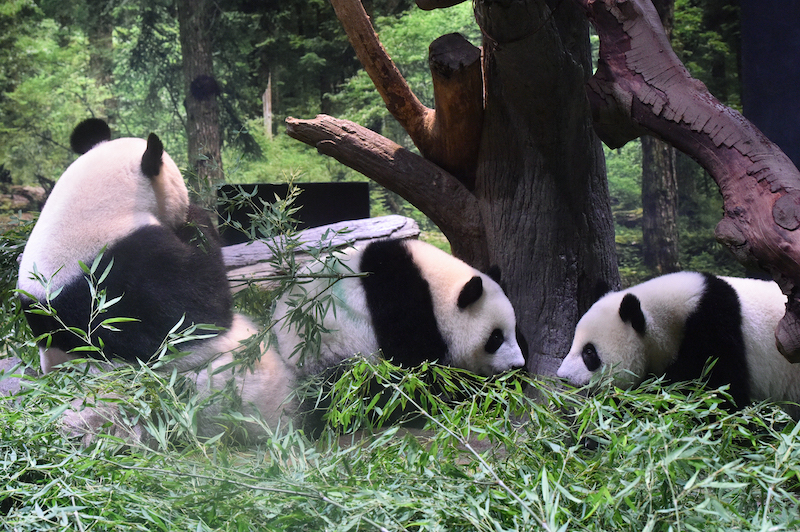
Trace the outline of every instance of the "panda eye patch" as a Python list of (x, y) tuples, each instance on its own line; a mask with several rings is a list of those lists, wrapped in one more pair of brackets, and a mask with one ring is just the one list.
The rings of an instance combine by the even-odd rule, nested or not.
[(504, 337), (502, 332), (499, 328), (493, 330), (490, 336), (485, 345), (485, 351), (492, 354), (496, 352), (504, 342)]
[(601, 361), (597, 353), (595, 346), (591, 343), (587, 343), (584, 347), (582, 351), (582, 359), (585, 365), (588, 370), (593, 372), (597, 370), (601, 365)]

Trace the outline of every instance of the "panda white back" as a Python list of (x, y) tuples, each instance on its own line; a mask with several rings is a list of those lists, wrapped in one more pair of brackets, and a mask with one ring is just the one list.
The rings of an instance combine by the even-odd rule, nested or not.
[(800, 364), (793, 364), (780, 354), (776, 346), (775, 331), (778, 323), (785, 314), (786, 297), (776, 283), (751, 279), (734, 278), (724, 277), (723, 279), (738, 291), (742, 312), (742, 329), (747, 350), (751, 400), (777, 399), (796, 402), (800, 402)]
[[(287, 325), (277, 325), (275, 331), (276, 348), (284, 359), (296, 366), (300, 375), (316, 374), (356, 354), (372, 357), (381, 353), (396, 363), (409, 367), (434, 360), (485, 375), (491, 375), (524, 365), (524, 357), (516, 338), (514, 310), (499, 285), (495, 281), (459, 260), (429, 244), (414, 240), (386, 240), (371, 243), (362, 248), (350, 250), (342, 261), (341, 272), (363, 273), (367, 275), (339, 280), (331, 286), (328, 280), (315, 280), (284, 296), (276, 305), (275, 318), (280, 319), (287, 314), (290, 301), (302, 293), (317, 294), (328, 291), (333, 296), (335, 309), (324, 314), (321, 325), (330, 332), (323, 333), (319, 358), (306, 356), (301, 366), (294, 354), (301, 340), (297, 329)], [(319, 266), (311, 266), (309, 271), (318, 272)]]
[(790, 364), (779, 352), (775, 344), (774, 331), (785, 310), (786, 298), (775, 283), (753, 279), (723, 278), (691, 272), (680, 272), (659, 277), (622, 291), (608, 294), (593, 305), (579, 321), (571, 349), (556, 374), (576, 385), (587, 384), (594, 373), (604, 367), (614, 367), (614, 380), (618, 385), (628, 387), (637, 385), (649, 375), (665, 375), (670, 382), (698, 378), (709, 358), (719, 359), (709, 375), (709, 386), (716, 387), (728, 384), (736, 405), (743, 406), (753, 400), (800, 401), (800, 365)]
[(68, 279), (81, 275), (78, 259), (89, 264), (104, 247), (112, 245), (140, 226), (164, 224), (174, 230), (186, 221), (189, 198), (179, 170), (167, 153), (160, 154), (163, 165), (154, 177), (145, 176), (141, 168), (143, 155), (147, 148), (147, 140), (135, 138), (121, 138), (114, 140), (102, 140), (73, 162), (56, 183), (27, 242), (20, 264), (19, 287), (40, 298), (44, 297), (44, 289), (38, 282), (30, 279), (35, 264), (37, 271), (48, 279), (53, 277), (52, 290), (58, 289)]

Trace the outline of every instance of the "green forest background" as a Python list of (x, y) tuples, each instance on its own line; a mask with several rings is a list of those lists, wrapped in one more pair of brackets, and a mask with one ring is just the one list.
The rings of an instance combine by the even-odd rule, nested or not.
[[(91, 115), (108, 119), (116, 136), (143, 136), (156, 131), (179, 166), (187, 168), (183, 74), (174, 3), (157, 0), (127, 2), (6, 0), (0, 10), (0, 186), (37, 185), (49, 187), (75, 157), (68, 148), (68, 136), (75, 124)], [(360, 123), (411, 149), (415, 149), (404, 130), (395, 122), (359, 64), (329, 3), (323, 0), (292, 0), (278, 3), (241, 0), (221, 0), (215, 27), (215, 75), (221, 87), (221, 118), (224, 134), (222, 165), (227, 183), (365, 181), (363, 176), (284, 134), (283, 122), (286, 117), (310, 118), (321, 112)], [(722, 1), (676, 0), (673, 46), (692, 74), (705, 83), (722, 102), (741, 111), (739, 72), (739, 8)], [(427, 57), (428, 44), (445, 33), (460, 32), (478, 46), (481, 38), (468, 1), (447, 10), (421, 11), (409, 0), (375, 0), (364, 4), (384, 45), (424, 105), (434, 106)], [(713, 229), (721, 216), (721, 200), (716, 185), (696, 163), (679, 153), (678, 168), (680, 266), (684, 269), (724, 274), (743, 274), (743, 269), (713, 237)], [(641, 261), (641, 146), (637, 140), (617, 150), (605, 149), (621, 274), (627, 285), (652, 275)], [(376, 185), (371, 185), (372, 216), (394, 213), (417, 218), (429, 239), (446, 244), (433, 225), (400, 197)], [(262, 112), (262, 96), (270, 78), (274, 119), (268, 139)], [(5, 221), (15, 214), (10, 199), (3, 206)]]

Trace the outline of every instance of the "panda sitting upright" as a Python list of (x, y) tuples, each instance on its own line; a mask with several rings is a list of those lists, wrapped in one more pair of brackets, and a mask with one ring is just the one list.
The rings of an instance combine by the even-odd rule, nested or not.
[[(47, 373), (66, 360), (87, 356), (129, 362), (153, 360), (176, 325), (211, 325), (215, 333), (179, 346), (189, 353), (169, 365), (193, 379), (202, 394), (221, 390), (231, 378), (276, 424), (283, 412), (282, 403), (291, 392), (294, 377), (274, 352), (266, 351), (250, 373), (215, 370), (232, 365), (234, 354), (257, 330), (248, 318), (233, 311), (232, 297), (216, 230), (201, 207), (191, 204), (181, 174), (155, 133), (145, 139), (127, 138), (112, 140), (108, 126), (100, 119), (89, 119), (77, 125), (69, 141), (79, 156), (57, 181), (29, 238), (20, 261), (18, 288), (31, 329), (40, 339), (41, 372)], [(100, 406), (77, 411), (68, 411), (65, 422), (71, 433), (89, 437), (108, 421), (116, 425), (116, 409)], [(120, 299), (95, 317), (88, 276), (79, 263), (90, 265), (102, 254), (95, 280), (97, 291), (105, 290), (105, 301)], [(213, 436), (216, 430), (210, 410), (199, 421), (199, 433)], [(72, 351), (86, 345), (86, 339), (70, 329), (88, 332), (95, 351)], [(134, 318), (132, 322), (115, 323), (112, 329), (98, 324), (112, 318)], [(43, 314), (34, 307), (38, 304), (51, 310)], [(81, 398), (73, 406), (78, 409)]]
[[(774, 332), (785, 311), (786, 298), (774, 282), (751, 279), (721, 277), (691, 272), (679, 272), (658, 277), (625, 290), (608, 294), (596, 302), (578, 322), (572, 346), (556, 374), (576, 385), (586, 385), (596, 371), (607, 367), (612, 369), (615, 383), (623, 388), (636, 386), (649, 375), (665, 376), (668, 381), (682, 381), (700, 378), (707, 362), (717, 359), (708, 376), (708, 386), (715, 388), (729, 384), (729, 392), (737, 407), (745, 407), (749, 402), (765, 400), (796, 402), (800, 400), (800, 365), (789, 363), (777, 350)], [(795, 418), (800, 412), (796, 406), (787, 405), (787, 409)]]
[[(183, 318), (185, 324), (210, 324), (225, 330), (251, 328), (240, 316), (235, 318), (218, 236), (205, 211), (191, 204), (181, 174), (154, 133), (146, 140), (135, 138), (110, 139), (110, 130), (104, 121), (90, 118), (77, 126), (70, 139), (73, 149), (82, 155), (68, 167), (54, 187), (29, 238), (21, 258), (18, 285), (24, 306), (29, 310), (36, 302), (49, 303), (56, 316), (32, 312), (25, 314), (35, 335), (53, 333), (48, 343), (40, 346), (41, 368), (45, 373), (70, 357), (69, 352), (86, 342), (68, 328), (92, 331), (91, 341), (96, 347), (103, 346), (103, 354), (129, 361), (152, 359), (172, 328)], [(79, 262), (89, 265), (102, 253), (98, 276), (114, 261), (100, 288), (105, 289), (107, 301), (120, 297), (90, 324), (93, 302), (88, 282)], [(118, 331), (97, 325), (108, 318), (132, 318), (137, 321), (117, 324)], [(220, 338), (206, 344), (213, 352), (224, 341)]]

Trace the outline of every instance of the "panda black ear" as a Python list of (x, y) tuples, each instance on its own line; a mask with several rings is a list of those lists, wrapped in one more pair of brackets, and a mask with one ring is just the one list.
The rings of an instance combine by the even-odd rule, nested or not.
[(634, 330), (641, 335), (645, 334), (646, 326), (646, 322), (645, 317), (642, 311), (640, 301), (635, 295), (628, 293), (623, 298), (619, 310), (619, 315), (623, 322), (630, 322)]
[(495, 264), (490, 266), (489, 268), (485, 273), (493, 280), (497, 283), (501, 285), (501, 270), (499, 266)]
[(106, 122), (97, 118), (91, 118), (83, 121), (76, 126), (70, 137), (70, 145), (73, 151), (82, 155), (98, 144), (111, 139), (111, 134), (110, 129)]
[(162, 164), (163, 145), (158, 136), (152, 133), (148, 137), (146, 150), (143, 155), (141, 162), (141, 168), (144, 174), (149, 178), (153, 178), (160, 173)]
[(592, 303), (596, 302), (611, 291), (611, 287), (605, 280), (601, 279), (596, 282), (592, 292)]
[(482, 280), (481, 277), (476, 275), (469, 280), (464, 286), (461, 291), (458, 298), (457, 303), (459, 309), (464, 309), (479, 299), (483, 292)]

